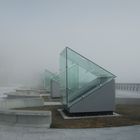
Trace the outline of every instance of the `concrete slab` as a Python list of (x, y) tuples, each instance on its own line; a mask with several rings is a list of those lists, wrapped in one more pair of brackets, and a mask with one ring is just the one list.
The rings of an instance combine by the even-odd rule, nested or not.
[(17, 126), (35, 127), (42, 127), (49, 128), (52, 122), (52, 116), (50, 111), (34, 111), (18, 110), (0, 110), (0, 124), (6, 125)]
[(50, 93), (46, 93), (44, 94), (40, 94), (41, 98), (43, 96), (45, 96), (48, 97), (46, 96), (50, 97)]
[(16, 108), (27, 107), (42, 106), (44, 105), (44, 100), (41, 98), (23, 98), (19, 99), (0, 99), (0, 109), (7, 109)]
[(39, 93), (35, 92), (25, 92), (15, 91), (17, 92), (13, 92), (5, 93), (5, 95), (10, 97), (15, 96), (15, 97), (18, 96), (16, 97), (20, 96), (18, 97), (22, 96), (26, 96), (24, 97), (28, 96), (27, 97), (33, 96), (37, 97), (35, 96), (39, 97), (41, 95)]
[(91, 118), (105, 117), (117, 117), (121, 116), (121, 115), (114, 112), (113, 115), (105, 115), (91, 116), (80, 116), (72, 117), (68, 116), (64, 113), (62, 109), (58, 109), (58, 111), (61, 115), (63, 118), (64, 119), (78, 119)]
[(106, 128), (102, 128), (86, 129), (54, 129), (36, 128), (19, 127), (7, 126), (0, 126), (0, 140), (59, 140), (57, 139), (62, 140), (139, 140), (140, 136), (140, 125), (136, 126), (122, 127)]
[(50, 106), (55, 105), (62, 105), (62, 103), (60, 102), (52, 102), (48, 101), (50, 102), (44, 102), (44, 105), (52, 105)]

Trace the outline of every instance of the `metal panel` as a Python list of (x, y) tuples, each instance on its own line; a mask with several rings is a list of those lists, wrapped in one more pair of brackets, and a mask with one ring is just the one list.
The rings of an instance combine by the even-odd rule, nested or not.
[(60, 86), (59, 82), (55, 81), (56, 80), (51, 80), (51, 96), (52, 98), (56, 98), (60, 97)]
[(103, 86), (102, 86), (97, 90), (92, 93), (88, 96), (84, 98), (75, 104), (73, 105), (69, 108), (68, 109), (69, 112), (72, 113), (90, 112), (95, 112), (110, 111), (114, 111), (115, 109), (115, 83), (114, 79), (112, 80), (108, 83)]

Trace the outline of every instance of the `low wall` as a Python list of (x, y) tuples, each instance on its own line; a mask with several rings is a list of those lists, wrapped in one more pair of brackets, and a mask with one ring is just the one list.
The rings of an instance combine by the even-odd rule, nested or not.
[(12, 94), (14, 95), (7, 95), (7, 97), (5, 98), (10, 99), (15, 99), (28, 98), (39, 98), (40, 96), (41, 95), (35, 96), (37, 95), (33, 96), (35, 95), (30, 96), (32, 95), (18, 95), (14, 94), (16, 95)]
[(115, 104), (120, 104), (133, 105), (140, 105), (140, 98), (116, 98), (115, 102), (117, 103)]
[(0, 102), (0, 109), (7, 109), (16, 108), (27, 107), (42, 106), (44, 105), (44, 100), (41, 98), (22, 98), (20, 99), (1, 99)]
[(0, 110), (0, 124), (6, 125), (19, 126), (36, 127), (42, 127), (49, 128), (51, 124), (52, 121), (51, 116), (51, 112), (49, 111), (32, 111), (16, 110)]
[(17, 91), (15, 92), (10, 92), (4, 94), (8, 96), (13, 96), (11, 95), (16, 96), (40, 96), (40, 93), (36, 92), (27, 92), (21, 91)]
[(118, 90), (127, 91), (136, 92), (140, 93), (140, 83), (116, 83), (116, 89)]

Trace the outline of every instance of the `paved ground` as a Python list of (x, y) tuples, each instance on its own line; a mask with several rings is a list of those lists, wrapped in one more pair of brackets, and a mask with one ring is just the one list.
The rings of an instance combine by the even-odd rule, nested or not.
[(32, 128), (28, 128), (12, 127), (0, 126), (0, 140), (139, 140), (140, 138), (140, 125), (138, 126), (121, 127), (111, 128), (107, 128), (89, 129), (54, 129)]
[[(4, 126), (0, 125), (0, 140), (139, 140), (140, 138), (140, 125), (135, 126), (123, 127), (106, 128), (102, 128), (84, 129), (52, 129), (34, 128), (20, 127), (8, 126)], [(128, 94), (121, 93), (117, 94), (118, 97), (122, 97), (126, 96), (140, 98), (140, 94)], [(5, 93), (5, 89), (3, 89), (4, 91)], [(6, 90), (7, 92), (7, 89)]]

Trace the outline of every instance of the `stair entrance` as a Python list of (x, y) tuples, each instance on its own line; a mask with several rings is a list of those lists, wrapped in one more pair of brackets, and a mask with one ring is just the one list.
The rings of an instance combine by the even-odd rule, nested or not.
[(62, 97), (62, 102), (66, 111), (70, 113), (84, 113), (90, 112), (94, 113), (99, 112), (111, 112), (114, 110), (115, 102), (115, 84), (114, 80), (116, 76), (111, 73), (93, 62), (78, 53), (71, 49), (67, 47), (61, 52), (60, 57), (60, 85)]

